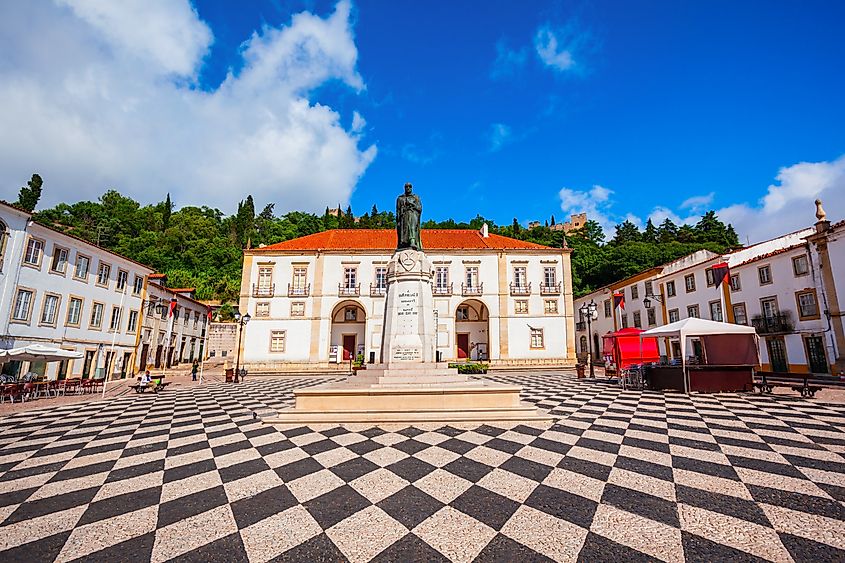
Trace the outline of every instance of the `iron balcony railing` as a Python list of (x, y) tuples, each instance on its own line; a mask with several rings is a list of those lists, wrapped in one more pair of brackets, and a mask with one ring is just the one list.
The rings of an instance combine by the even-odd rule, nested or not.
[(360, 296), (360, 284), (354, 285), (339, 284), (338, 295), (341, 296)]
[(370, 284), (370, 295), (373, 297), (381, 297), (385, 296), (386, 292), (386, 286), (381, 286), (377, 284)]
[(530, 295), (531, 291), (531, 281), (526, 284), (518, 285), (512, 282), (510, 285), (510, 295), (516, 295), (521, 296)]
[(453, 293), (453, 283), (449, 282), (451, 283), (444, 285), (434, 285), (432, 289), (433, 295), (442, 296), (451, 296)]
[(303, 286), (297, 285), (288, 284), (288, 297), (306, 297), (310, 295), (310, 283)]
[(258, 284), (252, 284), (252, 297), (273, 297), (275, 294), (275, 284), (264, 285)]
[(482, 295), (483, 291), (483, 282), (481, 282), (476, 285), (472, 285), (462, 284), (462, 295), (465, 296), (478, 295)]
[(540, 287), (540, 291), (541, 295), (559, 295), (561, 292), (561, 281), (556, 284), (542, 284)]
[(790, 333), (794, 331), (794, 325), (790, 314), (786, 313), (779, 313), (769, 316), (757, 315), (752, 318), (752, 323), (758, 334), (775, 334)]

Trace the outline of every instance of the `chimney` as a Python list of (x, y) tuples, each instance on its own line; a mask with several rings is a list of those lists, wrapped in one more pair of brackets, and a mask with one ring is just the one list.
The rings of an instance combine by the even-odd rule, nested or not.
[(488, 224), (485, 222), (482, 226), (480, 230), (480, 233), (483, 238), (488, 238), (489, 236), (489, 231)]

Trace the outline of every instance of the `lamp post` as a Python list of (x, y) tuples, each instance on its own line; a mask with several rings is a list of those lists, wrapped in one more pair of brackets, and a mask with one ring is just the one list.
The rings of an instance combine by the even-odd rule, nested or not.
[(585, 303), (580, 307), (579, 311), (587, 323), (589, 355), (590, 378), (594, 379), (595, 377), (592, 343), (591, 321), (597, 319), (597, 305), (592, 299), (590, 303)]
[(235, 319), (238, 324), (238, 338), (236, 362), (234, 377), (234, 381), (237, 383), (238, 381), (240, 365), (240, 355), (242, 336), (243, 327), (250, 321), (251, 317), (248, 313), (242, 316), (239, 313), (235, 314)]

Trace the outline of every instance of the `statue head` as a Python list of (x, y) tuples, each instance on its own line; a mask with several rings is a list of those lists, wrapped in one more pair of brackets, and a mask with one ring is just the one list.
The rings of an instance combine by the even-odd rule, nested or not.
[(412, 184), (410, 183), (406, 183), (404, 186), (404, 191), (406, 195), (410, 195), (412, 192)]

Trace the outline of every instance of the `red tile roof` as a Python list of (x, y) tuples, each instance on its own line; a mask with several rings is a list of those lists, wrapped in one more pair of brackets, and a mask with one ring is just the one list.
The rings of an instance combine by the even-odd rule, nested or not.
[(802, 247), (805, 247), (807, 243), (802, 242), (783, 248), (772, 251), (758, 256), (752, 257), (734, 266), (734, 268), (758, 261), (767, 259)]
[[(396, 248), (397, 240), (396, 231), (391, 229), (338, 229), (317, 233), (251, 250), (258, 252), (279, 251), (353, 250), (379, 250), (390, 251)], [(551, 247), (489, 233), (487, 238), (481, 236), (480, 232), (475, 230), (442, 230), (427, 229), (420, 231), (424, 250), (436, 251), (441, 250), (486, 249), (500, 250), (521, 249), (535, 249), (552, 250)]]

